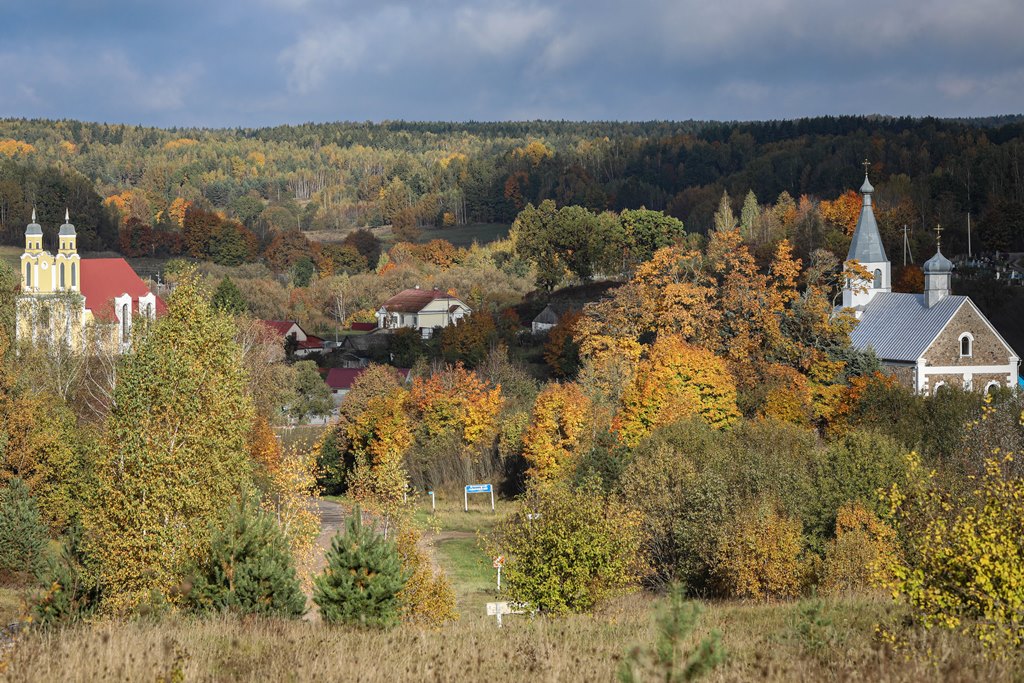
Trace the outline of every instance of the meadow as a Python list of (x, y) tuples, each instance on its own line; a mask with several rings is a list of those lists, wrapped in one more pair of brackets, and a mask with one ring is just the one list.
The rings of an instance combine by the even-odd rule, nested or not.
[[(510, 615), (501, 629), (485, 612), (486, 602), (498, 599), (494, 569), (477, 542), (512, 506), (500, 500), (495, 514), (482, 498), (463, 513), (461, 500), (440, 500), (434, 513), (426, 496), (416, 499), (416, 517), (427, 530), (424, 543), (455, 586), (461, 618), (437, 630), (404, 626), (387, 632), (328, 626), (313, 620), (292, 621), (223, 615), (209, 620), (175, 614), (103, 621), (55, 631), (27, 630), (0, 659), (0, 681), (314, 681), (318, 680), (375, 682), (401, 680), (613, 681), (629, 653), (655, 643), (657, 618), (667, 607), (666, 597), (638, 591), (609, 602), (591, 614), (554, 618), (541, 615)], [(719, 633), (725, 661), (703, 681), (927, 681), (1019, 681), (1020, 672), (1014, 661), (985, 659), (977, 643), (951, 632), (925, 629), (912, 625), (904, 608), (877, 594), (759, 604), (734, 601), (704, 601), (697, 629), (677, 647), (684, 654), (713, 631)], [(0, 591), (0, 616), (6, 624), (17, 617), (30, 593), (10, 589)], [(878, 636), (879, 628), (901, 634), (896, 646)]]

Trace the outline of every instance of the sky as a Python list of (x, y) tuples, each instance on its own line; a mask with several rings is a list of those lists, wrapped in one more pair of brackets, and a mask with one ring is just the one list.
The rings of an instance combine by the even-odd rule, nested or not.
[(1024, 113), (1024, 0), (635, 0), (620, 3), (607, 0), (414, 0), (390, 2), (332, 0), (133, 0), (0, 0), (0, 117), (45, 117), (164, 126), (247, 127), (329, 121), (566, 119), (571, 120), (760, 120), (834, 114), (981, 116)]

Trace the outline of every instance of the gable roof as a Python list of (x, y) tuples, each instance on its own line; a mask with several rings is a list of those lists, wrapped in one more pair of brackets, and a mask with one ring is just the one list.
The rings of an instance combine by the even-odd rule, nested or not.
[[(90, 310), (97, 319), (116, 320), (113, 299), (126, 293), (132, 298), (133, 310), (137, 311), (138, 299), (149, 294), (150, 290), (123, 258), (80, 259), (80, 270), (79, 291), (85, 299), (85, 307)], [(156, 314), (160, 316), (166, 313), (167, 307), (160, 297), (155, 297), (156, 305)]]
[(298, 325), (297, 321), (271, 320), (262, 320), (263, 323), (283, 336), (289, 332), (293, 326), (298, 326), (301, 330), (301, 326)]
[(858, 324), (850, 336), (851, 344), (858, 349), (872, 348), (881, 360), (912, 362), (917, 361), (965, 302), (970, 300), (964, 296), (947, 296), (930, 308), (926, 307), (923, 294), (882, 292), (875, 295), (864, 309)]
[[(366, 366), (361, 368), (331, 368), (327, 373), (325, 380), (326, 383), (331, 390), (350, 390), (357, 378), (367, 370)], [(406, 381), (411, 369), (404, 368), (393, 368), (401, 381)]]
[(568, 313), (580, 311), (583, 305), (581, 302), (569, 301), (557, 301), (548, 303), (545, 307), (533, 320), (533, 322), (543, 324), (557, 324), (560, 319)]
[(457, 299), (441, 289), (424, 289), (414, 288), (404, 290), (393, 296), (382, 304), (381, 308), (394, 312), (417, 313), (435, 299), (448, 298)]

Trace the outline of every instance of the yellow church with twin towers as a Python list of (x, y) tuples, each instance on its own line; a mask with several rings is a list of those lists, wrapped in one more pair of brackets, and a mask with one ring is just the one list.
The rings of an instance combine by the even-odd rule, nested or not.
[(40, 343), (64, 345), (88, 353), (90, 345), (96, 345), (96, 349), (122, 351), (128, 348), (133, 323), (143, 319), (153, 319), (166, 311), (165, 305), (138, 276), (124, 258), (82, 258), (77, 249), (77, 234), (68, 211), (52, 245), (56, 247), (55, 254), (46, 249), (46, 236), (33, 211), (32, 220), (25, 230), (25, 248), (20, 260), (21, 290), (16, 300), (16, 338), (21, 343)]

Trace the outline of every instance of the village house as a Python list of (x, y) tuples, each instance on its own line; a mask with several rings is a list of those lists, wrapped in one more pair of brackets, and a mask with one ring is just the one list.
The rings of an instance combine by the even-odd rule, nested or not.
[(58, 249), (55, 255), (43, 248), (43, 232), (34, 212), (25, 233), (25, 249), (20, 261), (21, 292), (16, 298), (16, 339), (21, 340), (64, 342), (74, 349), (84, 349), (87, 344), (115, 351), (125, 351), (130, 343), (133, 321), (144, 319), (152, 320), (166, 312), (165, 303), (152, 292), (123, 258), (82, 259), (77, 252), (77, 234), (67, 212), (57, 235)]
[(941, 253), (941, 240), (937, 239), (936, 254), (923, 265), (925, 282), (923, 294), (891, 292), (891, 266), (885, 254), (872, 206), (873, 189), (865, 173), (862, 207), (847, 258), (847, 265), (854, 261), (867, 271), (871, 279), (848, 278), (843, 290), (843, 307), (853, 312), (859, 322), (851, 335), (851, 344), (858, 349), (872, 349), (884, 365), (905, 385), (921, 393), (934, 393), (945, 386), (988, 392), (997, 387), (1017, 387), (1019, 357), (969, 297), (953, 295), (950, 288), (954, 264)]
[(293, 345), (292, 354), (298, 358), (305, 358), (312, 355), (324, 353), (325, 344), (322, 338), (306, 333), (296, 321), (262, 320), (265, 325), (276, 332), (280, 337), (284, 346)]
[(542, 334), (549, 331), (555, 327), (566, 314), (577, 312), (582, 309), (582, 303), (578, 302), (559, 301), (557, 302), (551, 302), (532, 320), (531, 327), (531, 332), (535, 335)]
[[(336, 406), (341, 404), (344, 397), (348, 394), (356, 380), (366, 371), (366, 367), (358, 368), (333, 368), (329, 369), (324, 379), (330, 390)], [(411, 370), (403, 368), (396, 368), (395, 371), (401, 382), (407, 382)]]
[(430, 338), (435, 328), (444, 328), (459, 321), (472, 312), (469, 306), (455, 296), (436, 288), (428, 290), (417, 288), (407, 289), (393, 296), (382, 304), (376, 314), (378, 329), (389, 330), (404, 328), (419, 330), (423, 338)]

